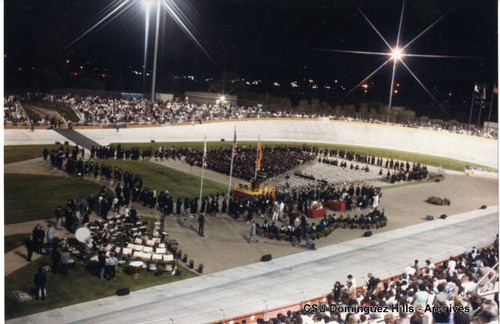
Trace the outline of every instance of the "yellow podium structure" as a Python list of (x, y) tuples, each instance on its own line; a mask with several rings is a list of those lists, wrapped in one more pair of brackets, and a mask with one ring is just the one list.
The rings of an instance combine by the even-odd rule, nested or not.
[(265, 185), (261, 187), (259, 181), (253, 181), (249, 184), (236, 184), (233, 189), (233, 197), (235, 200), (242, 196), (246, 197), (250, 199), (257, 196), (269, 194), (274, 198), (276, 189), (273, 187), (269, 187)]

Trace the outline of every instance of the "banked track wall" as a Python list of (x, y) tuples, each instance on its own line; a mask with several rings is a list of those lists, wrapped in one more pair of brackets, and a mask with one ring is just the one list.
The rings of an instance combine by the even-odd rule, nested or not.
[[(157, 142), (180, 142), (201, 141), (206, 133), (207, 141), (232, 140), (235, 125), (237, 130), (237, 137), (239, 141), (246, 140), (256, 141), (259, 133), (263, 141), (279, 141), (316, 142), (377, 147), (432, 155), (466, 161), (484, 165), (494, 168), (498, 168), (498, 141), (474, 136), (469, 136), (437, 131), (415, 129), (396, 126), (322, 120), (244, 120), (240, 121), (226, 121), (189, 125), (184, 125), (153, 127), (142, 127), (122, 129), (118, 132), (114, 129), (76, 129), (81, 133), (103, 146), (115, 142), (149, 142), (153, 139)], [(38, 130), (34, 132), (24, 129), (5, 129), (5, 145), (46, 144), (54, 143), (54, 139), (61, 140), (52, 130)]]

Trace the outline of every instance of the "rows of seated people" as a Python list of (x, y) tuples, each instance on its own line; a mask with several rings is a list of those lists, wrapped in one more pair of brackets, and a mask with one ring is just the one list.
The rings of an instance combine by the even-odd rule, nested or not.
[[(270, 238), (282, 238), (292, 240), (296, 239), (299, 243), (303, 239), (308, 237), (312, 234), (320, 234), (323, 236), (337, 228), (362, 229), (377, 228), (385, 226), (387, 222), (387, 218), (384, 213), (375, 208), (374, 210), (365, 215), (344, 216), (344, 215), (337, 216), (336, 214), (325, 216), (318, 223), (309, 221), (304, 214), (300, 219), (300, 225), (296, 226), (296, 220), (295, 215), (289, 215), (290, 220), (289, 224), (283, 223), (280, 225), (275, 222), (269, 223), (266, 219), (259, 227), (258, 234)], [(324, 231), (328, 228), (330, 228), (329, 232)]]
[(294, 114), (283, 111), (262, 111), (257, 107), (248, 107), (225, 104), (201, 104), (176, 101), (159, 101), (153, 105), (148, 99), (125, 99), (107, 98), (96, 96), (82, 96), (38, 94), (39, 99), (47, 101), (63, 103), (73, 107), (82, 117), (82, 123), (89, 124), (111, 124), (124, 123), (147, 124), (160, 124), (186, 122), (198, 122), (208, 120), (233, 119), (238, 119), (250, 117), (289, 117), (312, 118), (316, 115)]
[(20, 108), (19, 105), (17, 96), (9, 96), (4, 98), (4, 125), (14, 125), (26, 123), (28, 119)]
[[(188, 122), (199, 122), (207, 120), (234, 119), (253, 117), (274, 117), (317, 118), (321, 115), (314, 113), (294, 113), (283, 110), (271, 110), (264, 111), (256, 106), (252, 107), (237, 106), (226, 104), (200, 104), (174, 101), (160, 102), (153, 105), (146, 99), (120, 99), (95, 96), (76, 96), (69, 94), (60, 95), (35, 93), (36, 99), (45, 101), (62, 103), (72, 107), (80, 114), (81, 120), (76, 123), (105, 125), (121, 123), (152, 124), (158, 124)], [(497, 138), (498, 134), (494, 129), (487, 131), (473, 129), (469, 130), (463, 127), (458, 127), (455, 133), (492, 138)], [(8, 118), (4, 121), (16, 124), (24, 122), (17, 114), (12, 114), (8, 111)], [(342, 116), (330, 116), (331, 119), (346, 120), (353, 120)], [(422, 126), (416, 123), (409, 123), (402, 125), (417, 128)], [(437, 130), (452, 131), (451, 128), (439, 126)], [(367, 122), (382, 123), (375, 119), (371, 119)], [(23, 100), (24, 96), (16, 96), (18, 101)], [(4, 101), (15, 96), (8, 96)]]
[[(427, 178), (428, 174), (427, 166), (416, 163), (405, 162), (364, 155), (351, 151), (332, 149), (322, 149), (315, 146), (300, 146), (283, 145), (276, 147), (264, 146), (262, 164), (258, 176), (262, 181), (268, 180), (278, 175), (316, 158), (322, 163), (356, 171), (366, 172), (367, 176), (361, 176), (357, 181), (361, 181), (365, 178), (376, 179), (376, 174), (368, 176), (371, 171), (368, 165), (363, 166), (355, 165), (351, 162), (349, 167), (345, 160), (374, 165), (387, 168), (386, 174), (380, 169), (378, 176), (383, 176), (392, 183), (401, 181), (422, 180)], [(161, 160), (168, 159), (181, 159), (191, 165), (200, 166), (203, 155), (202, 150), (188, 147), (158, 146), (142, 148), (136, 147), (128, 147), (124, 148), (119, 144), (115, 146), (108, 146), (92, 147), (90, 151), (90, 158), (113, 159), (149, 160), (153, 158)], [(238, 147), (233, 164), (233, 176), (247, 180), (254, 178), (257, 153), (256, 149), (251, 147)], [(229, 175), (232, 148), (227, 148), (210, 149), (207, 153), (207, 168)], [(315, 181), (315, 177), (296, 171), (295, 176)]]
[[(269, 180), (302, 164), (315, 158), (305, 146), (297, 146), (281, 145), (275, 147), (263, 146), (262, 153), (261, 167), (257, 177), (262, 181)], [(257, 156), (256, 148), (238, 147), (233, 163), (232, 176), (247, 180), (253, 179), (255, 175), (255, 171)], [(207, 168), (225, 174), (229, 175), (230, 172), (232, 148), (225, 149), (220, 148), (207, 151)], [(194, 165), (201, 166), (201, 162), (203, 158), (203, 151), (194, 149), (189, 151), (186, 157), (186, 162)]]
[[(281, 313), (269, 320), (257, 319), (257, 323), (271, 324), (332, 323), (366, 324), (370, 323), (405, 324), (409, 323), (414, 324), (453, 323), (457, 324), (472, 323), (498, 323), (498, 273), (493, 269), (498, 262), (498, 236), (492, 245), (479, 250), (475, 248), (457, 257), (451, 257), (447, 261), (434, 264), (430, 259), (421, 264), (417, 259), (414, 264), (408, 266), (400, 276), (383, 281), (369, 273), (364, 282), (358, 285), (356, 279), (349, 275), (344, 285), (337, 281), (324, 302), (328, 306), (324, 312), (315, 312), (306, 306), (300, 311)], [(375, 312), (371, 306), (387, 306), (387, 312)], [(347, 311), (340, 312), (340, 305)], [(234, 321), (235, 324), (244, 322)], [(330, 310), (331, 305), (336, 306)], [(393, 305), (398, 307), (393, 309)]]

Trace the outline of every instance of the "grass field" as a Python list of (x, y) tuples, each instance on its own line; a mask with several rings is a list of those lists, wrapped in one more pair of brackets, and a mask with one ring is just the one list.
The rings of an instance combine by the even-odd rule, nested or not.
[[(407, 152), (385, 149), (348, 145), (313, 143), (305, 143), (309, 146), (315, 146), (319, 148), (325, 148), (349, 151), (353, 151), (365, 155), (372, 155), (379, 157), (412, 162), (419, 162), (424, 164), (438, 167), (441, 166), (446, 169), (451, 170), (463, 171), (466, 164), (471, 164), (477, 166), (481, 166), (470, 162), (416, 153)], [(141, 149), (150, 147), (161, 146), (190, 147), (199, 149), (203, 149), (203, 142), (173, 142), (171, 143), (121, 143), (122, 147), (138, 147)], [(207, 142), (207, 149), (223, 147), (231, 148), (232, 142)], [(301, 145), (304, 143), (292, 142), (263, 142), (263, 146), (275, 146), (283, 144), (292, 145)], [(256, 147), (257, 142), (243, 142), (238, 142), (238, 147)], [(497, 171), (490, 168), (483, 166), (482, 167), (491, 171)]]
[[(196, 176), (190, 176), (189, 174), (156, 164), (156, 163), (144, 161), (105, 160), (105, 164), (119, 167), (123, 172), (128, 171), (142, 176), (143, 180), (143, 185), (151, 188), (155, 188), (158, 192), (160, 191), (169, 190), (170, 194), (175, 198), (181, 197), (182, 198), (186, 197), (190, 198), (199, 197), (199, 194), (201, 178)], [(222, 194), (228, 189), (225, 185), (205, 179), (204, 182), (203, 191), (203, 195)]]
[(96, 197), (102, 187), (97, 184), (82, 180), (63, 177), (36, 175), (14, 174), (4, 174), (5, 188), (5, 216), (4, 220), (5, 224), (10, 224), (50, 218), (54, 217), (54, 211), (58, 204), (65, 206), (68, 200), (74, 197), (80, 198), (82, 196), (88, 197), (92, 192)]
[[(17, 162), (28, 160), (40, 157), (44, 157), (42, 153), (45, 147), (50, 151), (50, 150), (59, 148), (61, 145), (51, 144), (53, 145), (24, 145), (4, 146), (4, 164), (12, 163)], [(66, 144), (62, 146), (66, 148)]]
[(22, 234), (17, 234), (9, 235), (4, 237), (4, 249), (5, 247), (4, 253), (6, 253), (16, 248), (25, 244), (25, 240), (32, 234), (30, 233), (20, 233)]
[(68, 121), (72, 121), (75, 122), (79, 120), (78, 116), (76, 114), (71, 107), (65, 104), (61, 103), (52, 102), (40, 101), (29, 101), (28, 104), (37, 107), (49, 110), (56, 111)]
[(65, 306), (114, 295), (117, 289), (125, 287), (129, 287), (131, 291), (194, 277), (196, 274), (179, 265), (181, 276), (175, 276), (165, 273), (157, 277), (152, 272), (142, 272), (139, 278), (135, 279), (132, 275), (121, 272), (117, 269), (116, 280), (100, 280), (93, 274), (83, 267), (82, 263), (77, 263), (75, 268), (68, 270), (66, 277), (59, 274), (47, 273), (47, 283), (46, 285), (47, 297), (45, 301), (40, 301), (34, 300), (23, 302), (18, 301), (13, 292), (16, 290), (23, 290), (28, 291), (34, 286), (33, 277), (39, 267), (52, 263), (49, 256), (43, 256), (42, 258), (35, 260), (13, 273), (5, 277), (5, 311), (6, 319), (9, 319)]

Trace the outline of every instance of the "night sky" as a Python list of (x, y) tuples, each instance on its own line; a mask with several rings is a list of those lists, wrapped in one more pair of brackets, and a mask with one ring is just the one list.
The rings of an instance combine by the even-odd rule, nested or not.
[[(323, 49), (375, 51), (387, 52), (388, 48), (368, 24), (350, 0), (271, 0), (174, 0), (178, 7), (189, 20), (188, 25), (208, 53), (209, 58), (163, 10), (160, 37), (158, 73), (158, 90), (170, 92), (189, 90), (220, 91), (225, 75), (225, 92), (248, 91), (294, 97), (319, 98), (333, 103), (382, 63), (387, 57), (328, 52)], [(143, 86), (141, 77), (133, 71), (142, 71), (145, 9), (140, 1), (130, 0), (130, 7), (107, 24), (96, 29), (65, 50), (64, 48), (94, 24), (102, 9), (115, 7), (123, 1), (86, 0), (6, 0), (5, 5), (5, 83), (7, 91), (33, 89), (48, 90), (52, 88), (81, 87), (112, 90), (147, 91), (150, 86), (150, 77)], [(444, 18), (408, 48), (406, 52), (474, 57), (466, 59), (405, 58), (406, 63), (440, 102), (451, 111), (468, 111), (474, 81), (487, 82), (490, 88), (497, 78), (497, 5), (495, 0), (438, 1), (414, 0), (406, 2), (401, 41), (404, 45), (437, 19), (446, 14)], [(391, 45), (395, 45), (402, 0), (358, 0), (357, 4)], [(394, 104), (425, 105), (434, 110), (439, 109), (401, 65), (397, 70), (396, 81), (400, 86)], [(345, 100), (387, 101), (392, 68), (388, 65), (369, 81), (370, 87), (366, 94), (360, 88)], [(151, 14), (148, 71), (152, 64), (155, 10)], [(299, 88), (291, 88), (290, 81), (298, 81)], [(245, 84), (260, 80), (256, 85)], [(194, 81), (185, 78), (195, 76)]]

